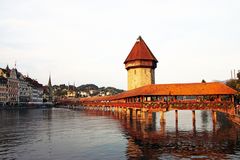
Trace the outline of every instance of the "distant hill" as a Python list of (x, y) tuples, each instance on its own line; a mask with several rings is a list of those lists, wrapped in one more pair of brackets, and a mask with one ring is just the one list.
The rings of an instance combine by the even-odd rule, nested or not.
[(64, 84), (59, 84), (61, 85), (54, 85), (53, 88), (53, 92), (55, 96), (66, 96), (68, 91), (75, 91), (76, 93), (76, 97), (82, 97), (97, 96), (101, 96), (112, 95), (120, 93), (124, 91), (125, 90), (115, 88), (113, 87), (98, 87), (97, 85), (93, 84), (86, 84), (78, 86), (78, 87), (71, 85), (68, 86)]

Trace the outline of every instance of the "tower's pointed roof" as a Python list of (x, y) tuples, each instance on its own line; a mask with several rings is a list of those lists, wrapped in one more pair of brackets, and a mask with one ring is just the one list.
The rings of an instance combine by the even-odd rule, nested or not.
[(157, 62), (158, 62), (158, 61), (153, 54), (144, 41), (141, 36), (139, 36), (136, 42), (128, 56), (124, 62), (124, 64), (125, 64), (130, 61), (137, 60), (151, 60)]

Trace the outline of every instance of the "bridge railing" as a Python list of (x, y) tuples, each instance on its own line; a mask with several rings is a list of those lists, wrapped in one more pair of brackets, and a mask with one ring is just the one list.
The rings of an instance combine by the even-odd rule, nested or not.
[(189, 101), (183, 102), (184, 101), (180, 102), (137, 102), (129, 103), (111, 102), (86, 102), (81, 104), (85, 106), (98, 107), (119, 107), (138, 108), (160, 108), (179, 109), (189, 109), (193, 108), (202, 110), (205, 109), (212, 109), (217, 108), (215, 109), (222, 108), (234, 108), (234, 104), (231, 102), (187, 102)]

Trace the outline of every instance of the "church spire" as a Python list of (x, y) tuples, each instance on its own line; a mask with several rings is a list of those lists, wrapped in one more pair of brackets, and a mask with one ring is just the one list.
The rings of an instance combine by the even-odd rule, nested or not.
[(48, 86), (51, 87), (52, 86), (51, 79), (51, 73), (49, 76)]
[(8, 63), (6, 69), (7, 71), (10, 70)]
[(49, 76), (48, 86), (49, 96), (49, 100), (50, 102), (53, 101), (53, 89), (51, 81), (51, 73)]

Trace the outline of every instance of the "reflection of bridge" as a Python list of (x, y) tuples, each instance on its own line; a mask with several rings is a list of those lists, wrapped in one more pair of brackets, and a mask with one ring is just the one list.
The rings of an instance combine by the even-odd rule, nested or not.
[[(228, 123), (226, 119), (222, 114), (218, 114), (217, 119), (215, 114), (212, 115), (212, 130), (206, 131), (205, 130), (197, 131), (194, 125), (192, 129), (185, 131), (178, 129), (178, 122), (176, 118), (175, 125), (175, 130), (170, 130), (166, 128), (166, 123), (160, 123), (160, 129), (156, 125), (157, 123), (156, 114), (153, 114), (145, 119), (145, 121), (142, 121), (141, 117), (136, 117), (136, 119), (132, 119), (125, 114), (118, 112), (107, 112), (91, 110), (86, 110), (86, 114), (92, 115), (103, 116), (108, 116), (119, 121), (124, 132), (128, 140), (128, 145), (126, 153), (130, 159), (157, 159), (160, 157), (164, 158), (164, 154), (173, 155), (173, 157), (184, 158), (193, 158), (195, 154), (196, 158), (204, 157), (201, 158), (205, 159), (214, 159), (227, 158), (227, 154), (232, 152), (237, 145), (239, 139), (237, 133), (236, 128), (232, 125), (227, 124), (228, 127), (220, 127)], [(216, 121), (220, 119), (221, 117), (221, 121), (217, 128)], [(201, 118), (206, 118), (205, 115), (201, 114)], [(202, 123), (208, 123), (207, 121)], [(172, 158), (170, 157), (164, 159)]]

